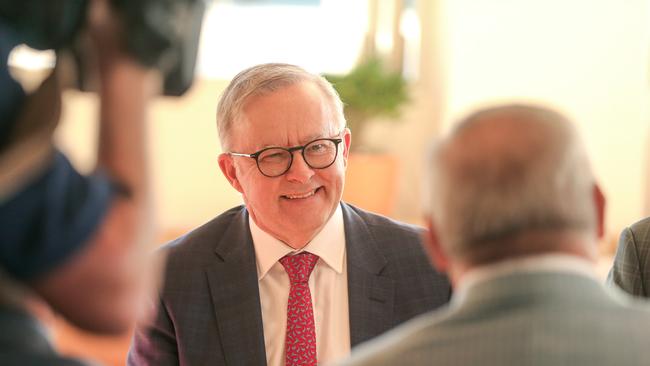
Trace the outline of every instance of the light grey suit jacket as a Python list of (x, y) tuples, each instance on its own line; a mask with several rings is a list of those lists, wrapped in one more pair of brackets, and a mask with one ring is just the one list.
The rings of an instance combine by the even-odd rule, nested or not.
[(625, 291), (633, 295), (643, 297), (650, 297), (650, 217), (638, 222), (623, 230), (620, 237), (613, 265), (608, 275), (607, 282), (618, 286)]
[[(165, 247), (169, 255), (155, 319), (151, 323), (138, 326), (128, 358), (128, 365), (169, 365), (266, 365), (266, 358), (255, 257), (246, 208), (241, 206), (232, 209)], [(351, 344), (355, 345), (376, 336), (413, 317), (447, 303), (450, 296), (450, 286), (446, 277), (432, 270), (420, 245), (420, 229), (371, 214), (342, 202), (347, 256)]]
[(522, 272), (477, 284), (461, 299), (453, 299), (449, 307), (419, 317), (371, 342), (353, 350), (353, 359), (345, 362), (345, 366), (420, 365), (443, 365), (450, 366), (478, 365), (485, 366), (522, 365), (577, 366), (622, 365), (633, 366), (650, 364), (648, 349), (650, 338), (650, 308), (617, 289), (607, 288), (594, 279), (577, 274), (542, 272)]

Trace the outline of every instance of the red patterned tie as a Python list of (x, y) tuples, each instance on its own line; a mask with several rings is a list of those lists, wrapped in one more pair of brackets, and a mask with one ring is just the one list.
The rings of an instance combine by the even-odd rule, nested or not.
[(284, 267), (289, 276), (291, 283), (287, 311), (287, 325), (285, 343), (285, 366), (309, 365), (317, 366), (315, 325), (311, 295), (308, 283), (309, 277), (319, 257), (306, 251), (298, 254), (281, 258), (280, 262)]

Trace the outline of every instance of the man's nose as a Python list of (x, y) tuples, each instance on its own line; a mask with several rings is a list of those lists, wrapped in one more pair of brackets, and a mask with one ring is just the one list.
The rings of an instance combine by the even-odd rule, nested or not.
[(288, 180), (303, 183), (307, 182), (315, 173), (313, 169), (307, 164), (300, 150), (292, 152), (293, 156), (293, 160), (292, 164), (290, 168), (286, 173), (286, 177)]

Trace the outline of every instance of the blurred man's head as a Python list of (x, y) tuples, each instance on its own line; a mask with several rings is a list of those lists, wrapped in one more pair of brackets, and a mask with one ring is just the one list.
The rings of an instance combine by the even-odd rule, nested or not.
[(427, 168), (430, 172), (428, 209), (431, 229), (429, 240), (435, 265), (452, 272), (516, 257), (556, 252), (573, 254), (592, 259), (595, 251), (595, 239), (602, 235), (604, 199), (596, 183), (584, 148), (573, 127), (565, 117), (547, 108), (522, 105), (507, 105), (478, 111), (461, 121), (448, 137), (432, 149)]
[[(351, 138), (349, 130), (345, 128), (342, 104), (337, 94), (329, 83), (320, 76), (311, 74), (296, 66), (283, 64), (263, 64), (243, 71), (234, 78), (223, 94), (218, 106), (217, 121), (220, 140), (225, 154), (220, 155), (219, 162), (222, 171), (233, 187), (241, 193), (251, 217), (260, 228), (293, 247), (299, 248), (307, 244), (321, 229), (334, 212), (341, 198), (347, 157)], [(265, 150), (272, 147), (289, 148), (310, 144), (306, 148), (289, 152), (280, 150)], [(254, 154), (251, 158), (243, 155)]]

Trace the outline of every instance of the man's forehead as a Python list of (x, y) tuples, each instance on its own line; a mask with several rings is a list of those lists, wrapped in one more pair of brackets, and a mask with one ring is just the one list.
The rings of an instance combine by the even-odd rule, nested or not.
[(258, 93), (249, 96), (239, 109), (231, 126), (229, 136), (233, 143), (232, 147), (238, 149), (257, 150), (271, 146), (289, 147), (298, 145), (302, 145), (315, 139), (335, 136), (340, 132), (344, 124), (340, 119), (336, 108), (326, 94), (313, 82), (302, 82), (285, 86), (276, 90)]
[(336, 122), (329, 122), (325, 123), (318, 128), (311, 127), (309, 131), (302, 130), (299, 126), (293, 126), (295, 130), (289, 129), (263, 130), (263, 127), (257, 127), (251, 122), (247, 120), (239, 124), (233, 128), (232, 135), (233, 140), (248, 140), (247, 144), (252, 148), (262, 149), (268, 147), (290, 147), (298, 145), (303, 145), (314, 140), (321, 138), (329, 138), (334, 137), (340, 132)]

